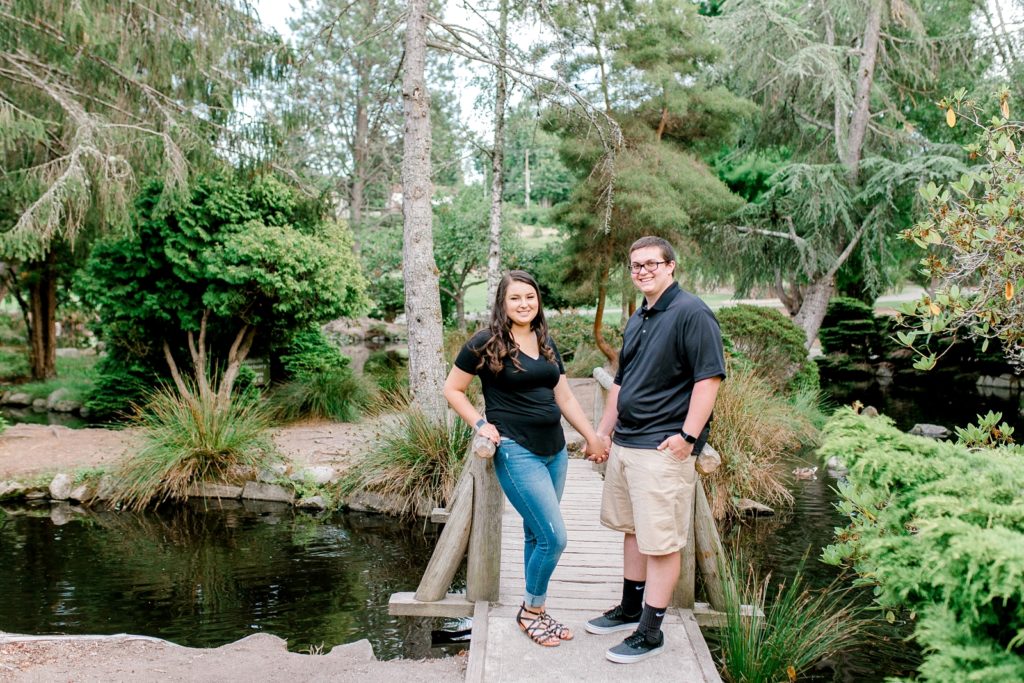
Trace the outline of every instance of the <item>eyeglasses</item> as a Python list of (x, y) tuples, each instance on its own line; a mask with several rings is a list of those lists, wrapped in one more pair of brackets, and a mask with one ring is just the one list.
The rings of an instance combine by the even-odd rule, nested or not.
[(670, 263), (670, 261), (655, 261), (651, 260), (643, 263), (629, 263), (628, 265), (629, 269), (632, 274), (637, 274), (641, 272), (641, 270), (645, 270), (650, 273), (654, 273), (660, 265)]

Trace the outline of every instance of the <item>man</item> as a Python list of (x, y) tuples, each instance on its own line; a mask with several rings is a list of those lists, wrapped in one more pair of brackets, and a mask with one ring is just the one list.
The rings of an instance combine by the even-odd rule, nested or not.
[(618, 370), (597, 432), (611, 448), (602, 497), (601, 521), (604, 526), (624, 533), (623, 555), (624, 577), (621, 604), (586, 623), (586, 631), (599, 634), (632, 629), (634, 633), (605, 654), (610, 661), (621, 663), (636, 662), (661, 652), (665, 644), (661, 625), (680, 572), (680, 549), (686, 545), (697, 479), (694, 463), (707, 436), (707, 426), (725, 370), (720, 328), (712, 312), (699, 298), (679, 288), (674, 279), (676, 264), (673, 247), (661, 237), (641, 237), (631, 246), (629, 265), (633, 283), (644, 294), (644, 304), (626, 323)]

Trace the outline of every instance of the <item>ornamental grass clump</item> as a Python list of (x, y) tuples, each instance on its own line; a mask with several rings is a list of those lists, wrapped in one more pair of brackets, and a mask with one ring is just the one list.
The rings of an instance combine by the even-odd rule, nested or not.
[(707, 479), (711, 506), (714, 516), (719, 519), (734, 511), (739, 498), (751, 498), (769, 505), (789, 505), (793, 499), (785, 484), (784, 458), (815, 439), (817, 431), (806, 412), (796, 409), (792, 403), (780, 398), (769, 382), (744, 365), (730, 364), (728, 379), (721, 384), (714, 411), (710, 442), (722, 457), (723, 466)]
[[(770, 575), (760, 579), (752, 568), (745, 573), (734, 560), (730, 571), (722, 572), (725, 597), (726, 625), (717, 632), (717, 639), (721, 647), (722, 677), (729, 683), (774, 683), (778, 681), (793, 681), (817, 662), (858, 644), (863, 637), (861, 609), (850, 605), (848, 591), (831, 588), (821, 591), (811, 591), (805, 587), (802, 576), (803, 564), (799, 567), (794, 578), (778, 586), (771, 601)], [(743, 605), (755, 607), (753, 617), (744, 613)]]
[(140, 510), (151, 504), (186, 498), (192, 485), (205, 481), (229, 482), (254, 473), (274, 460), (274, 450), (267, 431), (270, 423), (266, 410), (261, 406), (256, 395), (247, 393), (232, 396), (230, 401), (220, 400), (214, 392), (201, 392), (186, 383), (187, 393), (182, 393), (171, 385), (157, 390), (145, 406), (138, 408), (135, 419), (142, 431), (143, 445), (141, 451), (127, 462), (117, 476), (118, 482), (113, 502), (126, 508)]
[(347, 472), (341, 483), (343, 496), (361, 490), (372, 492), (389, 500), (396, 515), (404, 517), (428, 514), (431, 509), (448, 503), (461, 472), (473, 431), (460, 420), (433, 421), (419, 411), (411, 408), (385, 427), (363, 460)]

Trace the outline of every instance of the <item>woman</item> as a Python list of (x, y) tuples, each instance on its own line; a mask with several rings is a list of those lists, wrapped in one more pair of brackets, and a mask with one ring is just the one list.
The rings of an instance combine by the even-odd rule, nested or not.
[[(564, 486), (568, 458), (560, 419), (563, 415), (587, 441), (586, 454), (594, 462), (603, 462), (607, 455), (605, 447), (581, 409), (568, 384), (559, 353), (548, 332), (536, 281), (527, 272), (514, 270), (503, 276), (496, 293), (489, 328), (477, 333), (463, 346), (445, 383), (444, 394), (450, 405), (464, 420), (497, 445), (495, 465), (496, 474), (503, 491), (524, 520), (524, 555), (526, 584), (523, 602), (516, 617), (520, 629), (541, 646), (552, 647), (574, 637), (572, 631), (545, 612), (545, 601), (549, 581), (566, 543), (566, 532), (559, 505)], [(487, 419), (482, 416), (465, 395), (474, 374), (481, 377)]]

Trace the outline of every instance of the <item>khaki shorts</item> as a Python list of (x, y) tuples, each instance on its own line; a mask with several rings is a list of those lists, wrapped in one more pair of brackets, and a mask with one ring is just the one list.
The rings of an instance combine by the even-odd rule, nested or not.
[(686, 545), (694, 506), (694, 496), (697, 479), (694, 456), (681, 461), (668, 452), (654, 449), (634, 449), (613, 444), (605, 473), (601, 512), (601, 523), (610, 529), (636, 535), (640, 553), (647, 555), (664, 555), (678, 551)]

